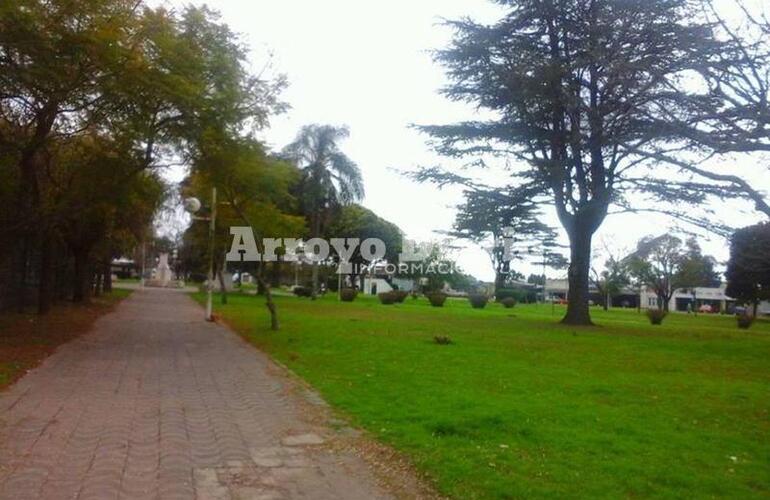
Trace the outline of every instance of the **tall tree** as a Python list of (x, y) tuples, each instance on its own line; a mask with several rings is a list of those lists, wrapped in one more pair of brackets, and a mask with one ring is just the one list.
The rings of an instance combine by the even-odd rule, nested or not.
[[(402, 248), (403, 233), (396, 225), (380, 217), (372, 211), (358, 204), (353, 204), (342, 207), (330, 224), (325, 233), (327, 238), (357, 238), (361, 244), (368, 238), (376, 238), (384, 242), (386, 251), (384, 258), (388, 263), (394, 264), (398, 262), (398, 258)], [(361, 253), (361, 246), (355, 249), (349, 260), (352, 265), (351, 279), (354, 286), (362, 265), (366, 263)], [(336, 249), (332, 247), (331, 251), (334, 259), (339, 263), (339, 258)]]
[(555, 233), (551, 228), (537, 219), (542, 216), (535, 203), (526, 198), (526, 193), (514, 193), (483, 189), (466, 190), (464, 203), (459, 206), (453, 230), (449, 232), (450, 236), (467, 240), (483, 246), (489, 254), (495, 273), (495, 292), (506, 287), (506, 282), (511, 276), (511, 261), (517, 258), (522, 258), (522, 253), (534, 253), (540, 239), (555, 237)]
[(715, 259), (709, 255), (704, 255), (698, 242), (693, 236), (686, 241), (686, 246), (680, 260), (676, 278), (676, 283), (678, 288), (715, 287), (719, 287), (722, 281), (719, 274), (715, 269), (717, 264)]
[(756, 315), (758, 302), (762, 300), (770, 300), (770, 223), (766, 222), (741, 229), (735, 232), (731, 240), (730, 253), (726, 274), (728, 285), (726, 291), (727, 295), (754, 306), (754, 315)]
[[(321, 237), (335, 212), (341, 207), (361, 200), (364, 196), (364, 187), (361, 172), (357, 165), (340, 149), (339, 142), (348, 137), (350, 131), (345, 127), (312, 124), (305, 126), (301, 129), (295, 140), (284, 149), (283, 155), (302, 170), (302, 179), (300, 183), (300, 199), (301, 205), (310, 222), (310, 238)], [(312, 287), (314, 297), (318, 290), (318, 262), (313, 262)]]
[[(714, 190), (709, 184), (675, 180), (660, 169), (649, 168), (640, 152), (653, 149), (670, 138), (660, 125), (668, 102), (675, 101), (681, 107), (698, 96), (683, 83), (689, 70), (713, 64), (712, 55), (723, 49), (713, 36), (711, 26), (689, 0), (633, 0), (629, 1), (589, 0), (500, 0), (510, 11), (494, 25), (483, 25), (467, 19), (449, 23), (456, 32), (451, 46), (437, 53), (437, 58), (448, 70), (452, 83), (443, 91), (450, 99), (470, 103), (491, 113), (491, 120), (421, 127), (434, 138), (438, 152), (455, 157), (490, 154), (520, 159), (513, 178), (538, 191), (537, 201), (552, 203), (570, 241), (569, 304), (563, 322), (578, 325), (591, 324), (588, 303), (591, 238), (608, 214), (611, 205), (632, 208), (628, 193), (643, 191), (672, 202), (701, 202)], [(423, 173), (437, 182), (467, 182), (459, 175), (434, 170)]]
[(612, 303), (612, 298), (620, 294), (623, 287), (630, 284), (630, 277), (627, 263), (622, 259), (620, 259), (610, 254), (605, 261), (603, 271), (598, 271), (593, 268), (591, 269), (592, 281), (595, 287), (604, 300), (603, 305), (604, 310), (608, 310)]
[(680, 238), (667, 234), (656, 237), (645, 237), (639, 241), (636, 251), (624, 260), (623, 264), (627, 266), (631, 275), (635, 277), (638, 283), (653, 290), (658, 298), (659, 307), (668, 310), (671, 297), (677, 289), (718, 286), (720, 282), (718, 274), (714, 271), (715, 261), (712, 257), (703, 255), (697, 241), (693, 238), (688, 239), (685, 246)]
[(625, 261), (631, 274), (635, 277), (638, 283), (653, 290), (658, 299), (658, 307), (668, 311), (670, 300), (676, 288), (675, 281), (682, 255), (682, 240), (676, 237), (667, 234), (657, 237), (647, 237), (640, 239), (636, 251)]
[[(151, 9), (141, 0), (113, 0), (55, 1), (21, 0), (0, 3), (0, 178), (8, 182), (0, 212), (1, 228), (9, 237), (16, 260), (18, 297), (22, 306), (26, 292), (26, 276), (37, 266), (40, 297), (47, 283), (56, 246), (68, 241), (76, 275), (94, 267), (95, 258), (103, 268), (112, 237), (121, 233), (117, 215), (130, 209), (131, 195), (116, 196), (114, 191), (133, 186), (141, 195), (142, 181), (154, 178), (156, 170), (171, 163), (192, 163), (200, 154), (200, 146), (212, 129), (237, 135), (265, 125), (268, 115), (283, 108), (277, 97), (284, 80), (266, 80), (248, 73), (246, 51), (234, 33), (206, 8), (188, 7), (177, 13), (161, 8)], [(101, 221), (92, 207), (73, 199), (68, 206), (64, 201), (61, 179), (87, 179), (97, 157), (105, 168), (96, 171), (91, 187), (106, 190), (98, 195), (84, 188), (84, 199), (95, 200), (92, 206), (109, 207)], [(73, 283), (76, 298), (82, 296), (79, 283)], [(109, 196), (121, 207), (108, 204)]]
[[(296, 211), (296, 201), (290, 193), (291, 189), (298, 181), (299, 173), (293, 166), (267, 155), (260, 143), (251, 138), (210, 137), (209, 141), (203, 146), (201, 155), (194, 166), (192, 177), (187, 181), (186, 194), (194, 194), (206, 200), (213, 186), (217, 187), (219, 197), (225, 203), (218, 207), (218, 232), (215, 236), (214, 260), (218, 265), (218, 272), (223, 271), (224, 254), (229, 251), (231, 239), (229, 231), (230, 226), (249, 226), (253, 231), (258, 252), (263, 256), (267, 253), (262, 240), (268, 238), (300, 237), (305, 230), (304, 219)], [(255, 278), (264, 294), (272, 331), (279, 329), (279, 316), (273, 299), (269, 282), (265, 275), (264, 261), (256, 264)], [(199, 240), (206, 240), (204, 227), (200, 226), (193, 230), (198, 232), (198, 246), (203, 248)]]

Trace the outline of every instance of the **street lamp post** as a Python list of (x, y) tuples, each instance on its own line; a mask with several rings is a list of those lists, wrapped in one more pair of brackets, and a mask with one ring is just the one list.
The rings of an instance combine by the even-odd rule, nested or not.
[(207, 292), (206, 315), (206, 321), (213, 321), (213, 313), (212, 309), (213, 299), (214, 277), (214, 244), (216, 224), (217, 204), (217, 192), (215, 186), (212, 190), (212, 205), (209, 232), (209, 244), (210, 248), (209, 255), (209, 262), (208, 281)]
[[(216, 225), (217, 205), (217, 192), (216, 187), (212, 187), (211, 210), (211, 215), (208, 217), (197, 216), (193, 215), (193, 219), (209, 221), (209, 263), (207, 289), (207, 297), (205, 317), (206, 321), (213, 321), (213, 298), (214, 276), (214, 246)], [(197, 198), (187, 198), (185, 201), (185, 208), (189, 213), (194, 214), (200, 210), (201, 204)]]

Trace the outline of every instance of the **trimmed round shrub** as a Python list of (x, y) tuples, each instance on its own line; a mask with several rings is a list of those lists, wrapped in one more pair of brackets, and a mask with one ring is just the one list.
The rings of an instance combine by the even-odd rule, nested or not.
[(512, 297), (507, 297), (499, 301), (505, 308), (513, 308), (517, 303), (516, 299)]
[(394, 290), (392, 293), (395, 295), (397, 304), (398, 303), (403, 303), (408, 296), (409, 296), (409, 292), (408, 292), (401, 290)]
[(517, 300), (520, 299), (520, 293), (518, 290), (507, 288), (500, 288), (495, 291), (494, 295), (497, 302), (501, 302), (507, 298), (513, 298)]
[(646, 313), (652, 325), (661, 325), (664, 319), (668, 313), (662, 309), (648, 309)]
[(397, 302), (397, 296), (393, 291), (389, 292), (378, 293), (378, 297), (381, 303), (385, 305), (391, 305)]
[(441, 292), (435, 292), (426, 294), (426, 296), (433, 307), (443, 307), (444, 304), (447, 298), (447, 295)]
[(749, 329), (752, 325), (755, 319), (754, 317), (744, 313), (737, 316), (737, 324), (739, 328), (744, 329)]
[(487, 305), (489, 298), (487, 295), (481, 294), (470, 294), (468, 297), (469, 301), (473, 308), (478, 309), (483, 309)]
[(352, 288), (343, 288), (340, 292), (340, 297), (343, 302), (352, 302), (357, 298), (358, 291)]
[(296, 286), (298, 287), (294, 287), (293, 292), (296, 296), (301, 297), (309, 297), (313, 294), (311, 288), (302, 286)]

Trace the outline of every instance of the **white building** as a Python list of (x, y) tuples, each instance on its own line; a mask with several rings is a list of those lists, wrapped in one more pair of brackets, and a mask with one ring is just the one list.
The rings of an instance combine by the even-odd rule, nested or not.
[(362, 292), (369, 295), (375, 295), (381, 293), (389, 292), (395, 289), (410, 292), (414, 289), (414, 281), (410, 279), (400, 278), (393, 277), (389, 279), (379, 276), (364, 276), (362, 279)]
[[(730, 311), (736, 304), (736, 300), (726, 295), (726, 284), (723, 284), (719, 287), (700, 287), (679, 289), (675, 290), (669, 302), (668, 307), (670, 311), (688, 311), (688, 305), (690, 310), (699, 310), (704, 306), (709, 306), (713, 312)], [(652, 290), (647, 289), (642, 291), (641, 296), (641, 304), (642, 308), (658, 308), (658, 298)]]
[[(704, 306), (709, 306), (713, 312), (731, 311), (738, 304), (735, 299), (726, 295), (726, 283), (718, 287), (705, 287), (685, 288), (675, 290), (668, 304), (670, 311), (687, 311), (689, 306), (690, 310), (699, 310)], [(631, 288), (624, 288), (621, 294), (612, 298), (613, 307), (637, 307), (637, 302), (642, 309), (658, 309), (658, 298), (652, 289), (635, 290)], [(568, 296), (568, 281), (564, 279), (547, 279), (546, 284), (546, 300), (566, 300)], [(603, 298), (599, 296), (595, 288), (591, 285), (589, 292), (592, 301), (597, 304), (603, 303)], [(770, 315), (770, 302), (761, 302), (758, 307), (758, 314)]]

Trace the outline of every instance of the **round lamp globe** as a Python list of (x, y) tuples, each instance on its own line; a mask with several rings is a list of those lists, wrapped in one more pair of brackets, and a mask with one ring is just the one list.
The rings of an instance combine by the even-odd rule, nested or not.
[(193, 214), (198, 212), (201, 208), (201, 202), (197, 198), (192, 197), (184, 199), (184, 209), (189, 213)]

